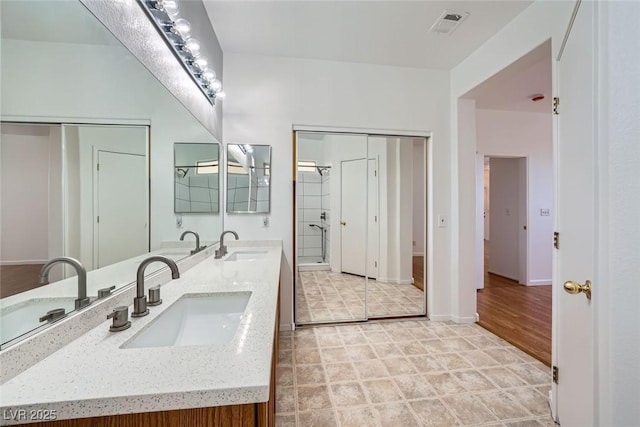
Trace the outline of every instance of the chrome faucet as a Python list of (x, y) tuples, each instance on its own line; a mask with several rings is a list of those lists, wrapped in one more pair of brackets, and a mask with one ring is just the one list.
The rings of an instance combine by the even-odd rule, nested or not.
[(219, 249), (216, 250), (215, 253), (214, 259), (219, 259), (223, 257), (223, 256), (227, 254), (227, 248), (224, 244), (224, 236), (229, 233), (234, 235), (236, 240), (240, 239), (239, 238), (238, 235), (235, 231), (227, 230), (222, 233), (220, 237), (220, 242)]
[(75, 309), (79, 309), (89, 305), (90, 300), (87, 296), (86, 286), (86, 270), (82, 264), (76, 259), (68, 257), (59, 257), (52, 259), (43, 266), (40, 272), (40, 284), (48, 284), (48, 278), (50, 269), (57, 263), (64, 263), (69, 264), (74, 267), (77, 273), (78, 287), (78, 298), (74, 301)]
[(207, 247), (205, 246), (207, 245), (200, 247), (200, 239), (198, 233), (191, 231), (186, 231), (181, 234), (180, 239), (182, 241), (183, 241), (185, 236), (189, 234), (193, 234), (195, 237), (196, 241), (196, 245), (195, 249), (190, 251), (191, 256), (192, 255), (199, 252)]
[(177, 265), (172, 259), (162, 256), (152, 256), (142, 261), (137, 270), (136, 279), (137, 292), (134, 301), (134, 309), (131, 316), (134, 317), (143, 317), (149, 313), (147, 306), (147, 298), (144, 293), (144, 272), (148, 265), (157, 261), (165, 263), (171, 269), (172, 279), (178, 279), (180, 275)]

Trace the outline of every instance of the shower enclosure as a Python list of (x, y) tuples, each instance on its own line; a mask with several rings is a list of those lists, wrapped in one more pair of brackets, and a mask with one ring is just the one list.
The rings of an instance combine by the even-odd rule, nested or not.
[(317, 165), (317, 160), (304, 161), (298, 169), (298, 201), (297, 205), (299, 225), (298, 229), (299, 255), (299, 266), (301, 271), (324, 270), (330, 269), (330, 176), (331, 165)]

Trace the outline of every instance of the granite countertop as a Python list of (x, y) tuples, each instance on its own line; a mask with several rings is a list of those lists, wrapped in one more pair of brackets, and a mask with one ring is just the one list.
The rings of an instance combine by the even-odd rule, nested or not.
[[(31, 410), (55, 411), (56, 419), (80, 418), (97, 416), (264, 402), (268, 400), (282, 248), (281, 241), (239, 242), (228, 242), (229, 254), (219, 261), (210, 256), (161, 288), (163, 305), (150, 308), (150, 314), (141, 318), (133, 318), (131, 328), (117, 333), (109, 331), (110, 319), (103, 323), (0, 386), (1, 409), (5, 415), (23, 409), (28, 416)], [(142, 348), (120, 348), (184, 294), (228, 292), (252, 292), (235, 335), (229, 343), (195, 346)], [(262, 258), (245, 261), (223, 261), (237, 250), (267, 251)], [(30, 420), (15, 420), (3, 415), (3, 426)]]

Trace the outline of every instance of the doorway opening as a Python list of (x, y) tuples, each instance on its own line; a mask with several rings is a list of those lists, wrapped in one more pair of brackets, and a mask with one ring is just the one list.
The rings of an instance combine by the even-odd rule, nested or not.
[(476, 275), (478, 324), (482, 326), (548, 365), (551, 365), (551, 298), (553, 211), (553, 138), (551, 106), (551, 45), (549, 41), (544, 43), (467, 93), (462, 97), (474, 101), (474, 134), (477, 154), (476, 163), (476, 252), (478, 269)]

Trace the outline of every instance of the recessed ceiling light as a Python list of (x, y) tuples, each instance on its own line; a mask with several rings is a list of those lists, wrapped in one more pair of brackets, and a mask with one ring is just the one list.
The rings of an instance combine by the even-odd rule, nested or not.
[(462, 12), (450, 10), (445, 10), (438, 18), (432, 26), (429, 31), (440, 34), (450, 34), (469, 16), (469, 12)]

